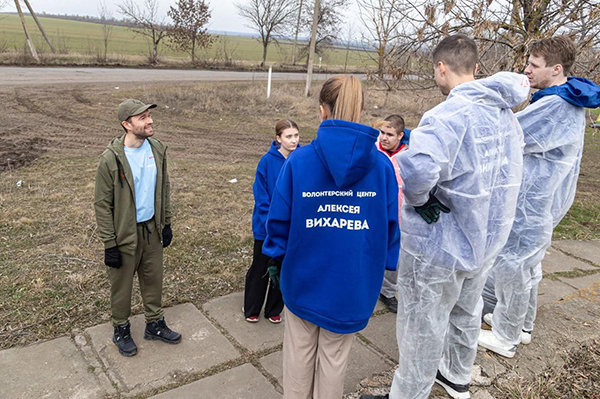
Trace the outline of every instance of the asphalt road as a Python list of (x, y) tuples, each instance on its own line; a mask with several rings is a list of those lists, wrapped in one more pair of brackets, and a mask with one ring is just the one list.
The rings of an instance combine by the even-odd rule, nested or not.
[[(34, 67), (0, 67), (0, 86), (16, 86), (31, 85), (85, 83), (108, 83), (112, 84), (142, 82), (160, 82), (171, 81), (175, 82), (190, 81), (244, 81), (267, 80), (268, 72), (248, 72), (189, 70), (152, 69), (75, 68), (61, 67), (44, 68)], [(306, 75), (302, 73), (273, 73), (272, 80), (283, 81), (305, 81)], [(313, 80), (324, 80), (333, 75), (326, 74), (314, 74)]]

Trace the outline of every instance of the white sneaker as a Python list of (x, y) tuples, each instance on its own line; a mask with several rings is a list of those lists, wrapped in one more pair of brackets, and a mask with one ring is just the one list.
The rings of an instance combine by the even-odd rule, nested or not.
[(500, 355), (509, 358), (513, 358), (517, 350), (517, 346), (502, 341), (495, 336), (492, 331), (481, 330), (478, 340), (478, 344), (482, 347), (494, 352)]
[(521, 334), (521, 343), (525, 345), (527, 345), (531, 343), (532, 337), (532, 331), (529, 331), (523, 330)]
[(484, 322), (491, 327), (492, 325), (492, 318), (493, 314), (492, 313), (488, 313), (483, 316), (483, 318)]

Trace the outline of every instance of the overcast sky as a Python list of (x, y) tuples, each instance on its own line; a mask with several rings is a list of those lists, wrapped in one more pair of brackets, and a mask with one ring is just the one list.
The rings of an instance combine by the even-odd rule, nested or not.
[[(252, 32), (251, 29), (245, 26), (245, 20), (238, 16), (235, 8), (233, 4), (237, 2), (242, 2), (245, 0), (208, 0), (212, 13), (209, 29), (215, 31), (246, 32)], [(35, 12), (40, 13), (44, 12), (54, 14), (64, 14), (98, 16), (98, 4), (100, 0), (28, 0)], [(345, 21), (357, 19), (356, 16), (358, 10), (354, 0), (348, 0), (351, 5), (346, 13)], [(117, 5), (123, 0), (104, 0), (115, 17), (120, 19), (121, 15), (117, 11)], [(176, 0), (158, 0), (160, 5), (159, 9), (161, 13), (165, 14), (170, 6), (175, 4)], [(2, 9), (2, 11), (11, 12), (16, 12), (14, 1), (10, 0), (8, 5)], [(23, 1), (21, 1), (22, 7), (26, 12), (27, 10)], [(141, 3), (143, 0), (136, 0)], [(357, 20), (356, 25), (360, 24)]]

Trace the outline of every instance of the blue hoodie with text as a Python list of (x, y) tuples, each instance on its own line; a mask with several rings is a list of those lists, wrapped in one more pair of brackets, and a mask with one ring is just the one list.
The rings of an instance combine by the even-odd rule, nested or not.
[(279, 147), (277, 142), (273, 140), (268, 151), (260, 160), (257, 167), (255, 179), (253, 186), (254, 201), (255, 201), (252, 218), (252, 227), (253, 235), (255, 240), (265, 240), (266, 236), (266, 221), (276, 181), (282, 167), (286, 159), (278, 150)]
[(335, 333), (353, 333), (366, 327), (377, 301), (385, 270), (395, 270), (398, 258), (400, 235), (398, 225), (398, 188), (393, 168), (386, 156), (377, 150), (374, 144), (378, 136), (378, 131), (368, 126), (340, 120), (327, 120), (321, 123), (315, 140), (310, 144), (294, 151), (285, 162), (276, 184), (267, 221), (267, 237), (262, 249), (265, 255), (283, 260), (280, 280), (285, 306), (297, 316)]

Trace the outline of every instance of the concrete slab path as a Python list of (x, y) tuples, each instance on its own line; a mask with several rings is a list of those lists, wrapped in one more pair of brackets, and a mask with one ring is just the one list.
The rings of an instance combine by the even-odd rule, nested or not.
[(5, 398), (102, 398), (114, 392), (109, 384), (104, 384), (95, 378), (95, 374), (88, 368), (88, 364), (72, 340), (67, 337), (63, 337), (23, 348), (8, 349), (0, 352), (0, 381), (0, 397)]
[[(282, 393), (282, 358), (283, 324), (274, 325), (261, 317), (260, 323), (246, 323), (241, 312), (243, 293), (238, 292), (208, 301), (199, 309), (192, 304), (183, 304), (165, 310), (165, 319), (173, 329), (182, 333), (184, 339), (177, 346), (143, 339), (144, 319), (142, 314), (131, 318), (133, 338), (138, 346), (138, 354), (131, 358), (121, 357), (112, 341), (112, 326), (107, 323), (52, 340), (25, 347), (0, 351), (0, 369), (11, 371), (0, 374), (0, 398), (95, 398), (128, 397), (186, 398), (210, 396), (216, 398), (280, 398)], [(586, 302), (589, 295), (595, 297), (600, 286), (600, 242), (556, 242), (542, 263), (544, 276), (539, 288), (538, 319), (533, 343), (519, 351), (519, 355), (509, 362), (499, 360), (484, 350), (477, 353), (473, 397), (489, 398), (488, 388), (493, 380), (512, 370), (526, 375), (542, 371), (550, 359), (558, 359), (559, 355), (545, 347), (559, 332), (562, 340), (575, 334), (581, 339), (597, 336), (600, 326), (592, 320)], [(352, 350), (345, 383), (346, 397), (352, 399), (371, 389), (373, 376), (388, 381), (393, 372), (398, 353), (395, 332), (395, 317), (379, 302), (368, 327), (357, 335)], [(440, 390), (434, 389), (432, 396), (437, 398)]]
[(172, 329), (182, 334), (181, 344), (172, 345), (157, 341), (148, 341), (143, 339), (145, 324), (144, 315), (137, 315), (130, 319), (132, 336), (138, 347), (138, 354), (130, 358), (121, 357), (112, 341), (113, 327), (108, 323), (93, 327), (84, 332), (89, 336), (91, 346), (97, 354), (104, 368), (110, 371), (113, 380), (119, 391), (131, 394), (141, 394), (176, 382), (189, 375), (201, 373), (213, 367), (242, 356), (235, 348), (201, 312), (193, 304), (183, 304), (165, 310), (165, 320)]
[(227, 399), (236, 398), (259, 397), (252, 395), (260, 394), (260, 397), (266, 399), (277, 399), (283, 396), (276, 391), (271, 383), (254, 367), (250, 364), (244, 364), (233, 369), (227, 370), (208, 378), (202, 379), (197, 381), (152, 397), (156, 399), (193, 399), (207, 397), (214, 399)]

